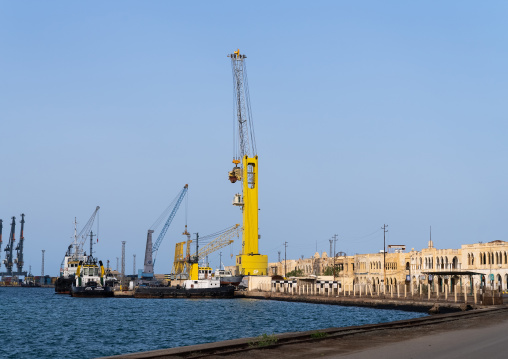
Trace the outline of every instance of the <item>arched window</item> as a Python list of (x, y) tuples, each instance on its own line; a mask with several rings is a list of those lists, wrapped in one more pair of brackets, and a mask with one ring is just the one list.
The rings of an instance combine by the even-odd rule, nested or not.
[(474, 254), (471, 254), (471, 264), (473, 267), (474, 263)]
[(452, 261), (452, 268), (454, 269), (458, 269), (458, 258), (455, 256)]

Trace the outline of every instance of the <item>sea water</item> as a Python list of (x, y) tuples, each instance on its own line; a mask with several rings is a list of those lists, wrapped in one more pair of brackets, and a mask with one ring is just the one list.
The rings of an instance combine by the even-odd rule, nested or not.
[(244, 337), (254, 337), (266, 334), (300, 331), (386, 322), (425, 316), (424, 313), (354, 307), (248, 299), (145, 299), (123, 298), (73, 298), (68, 295), (55, 294), (52, 288), (20, 288), (0, 287), (0, 358), (90, 358), (213, 342)]

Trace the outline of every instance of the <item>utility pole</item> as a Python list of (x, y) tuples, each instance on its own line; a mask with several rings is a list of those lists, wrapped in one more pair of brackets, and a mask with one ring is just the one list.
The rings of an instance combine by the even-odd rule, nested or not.
[(383, 268), (384, 274), (383, 289), (384, 294), (386, 291), (386, 266), (385, 262), (386, 258), (386, 247), (385, 236), (388, 231), (386, 228), (389, 226), (385, 224), (384, 225), (384, 226), (380, 228), (383, 229), (384, 234), (383, 238), (384, 238), (383, 257)]
[(116, 257), (116, 271), (119, 272), (119, 257)]
[(222, 252), (219, 252), (220, 259), (219, 262), (219, 270), (223, 269), (222, 268), (222, 263), (221, 258), (222, 256)]
[(45, 250), (42, 250), (42, 260), (41, 277), (41, 285), (42, 285), (46, 284), (44, 282), (44, 258)]
[(122, 241), (122, 260), (121, 273), (122, 283), (122, 287), (125, 287), (125, 247), (126, 241)]
[(278, 251), (278, 261), (280, 264), (281, 260), (281, 251)]
[(284, 278), (286, 277), (287, 269), (287, 263), (286, 250), (288, 242), (284, 242), (285, 252), (285, 274)]
[(337, 234), (334, 234), (333, 239), (333, 274), (333, 280), (335, 281), (336, 263), (336, 248)]
[(133, 274), (136, 275), (136, 254), (133, 254)]
[(199, 263), (199, 255), (198, 257), (199, 249), (199, 233), (195, 233), (196, 237), (196, 263)]
[(332, 247), (333, 239), (329, 239), (330, 247), (329, 256), (332, 255)]

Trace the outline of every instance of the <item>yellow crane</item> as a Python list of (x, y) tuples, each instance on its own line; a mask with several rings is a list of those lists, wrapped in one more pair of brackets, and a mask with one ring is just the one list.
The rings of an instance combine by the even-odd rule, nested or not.
[(258, 244), (259, 237), (258, 228), (258, 159), (251, 110), (245, 61), (246, 57), (239, 49), (232, 54), (228, 55), (231, 61), (234, 84), (235, 102), (235, 126), (233, 162), (234, 168), (228, 173), (230, 182), (242, 181), (242, 193), (235, 194), (233, 204), (240, 207), (243, 213), (243, 237), (241, 253), (236, 257), (236, 275), (266, 275), (268, 267), (268, 257), (259, 253)]
[[(195, 254), (191, 256), (190, 249), (190, 245), (192, 241), (187, 230), (182, 234), (187, 235), (187, 241), (176, 243), (175, 248), (175, 258), (172, 273), (176, 275), (184, 273), (189, 274), (198, 271), (198, 263)], [(220, 249), (233, 243), (234, 241), (233, 237), (239, 237), (241, 230), (241, 226), (238, 224), (210, 235), (205, 236), (200, 238), (201, 241), (205, 241), (210, 238), (215, 238), (199, 249), (197, 258), (204, 258), (210, 254)], [(184, 257), (184, 249), (186, 246), (186, 253)]]

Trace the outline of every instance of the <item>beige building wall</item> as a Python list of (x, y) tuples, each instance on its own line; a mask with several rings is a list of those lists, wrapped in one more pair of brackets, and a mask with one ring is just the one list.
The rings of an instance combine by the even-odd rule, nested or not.
[[(416, 291), (429, 286), (434, 290), (444, 290), (453, 291), (455, 285), (470, 287), (472, 285), (478, 288), (484, 286), (495, 289), (508, 290), (508, 242), (498, 240), (486, 243), (479, 243), (462, 245), (460, 249), (438, 249), (434, 247), (433, 242), (429, 241), (428, 246), (419, 251), (412, 249), (408, 252), (386, 253), (385, 260), (383, 252), (364, 254), (358, 254), (351, 256), (339, 256), (335, 258), (335, 264), (341, 269), (336, 278), (343, 286), (355, 284), (364, 285), (372, 285), (374, 289), (383, 284), (386, 276), (386, 284), (395, 286), (405, 285), (407, 290), (412, 289)], [(268, 268), (268, 276), (284, 276), (285, 266), (288, 273), (296, 269), (301, 269), (305, 277), (322, 276), (327, 267), (333, 267), (334, 257), (328, 257), (326, 251), (321, 254), (316, 252), (312, 257), (269, 263)], [(433, 274), (433, 281), (429, 282), (429, 273)], [(386, 271), (383, 268), (384, 259), (386, 263)], [(476, 274), (472, 275), (466, 274), (471, 272)], [(490, 280), (492, 274), (493, 281)]]

